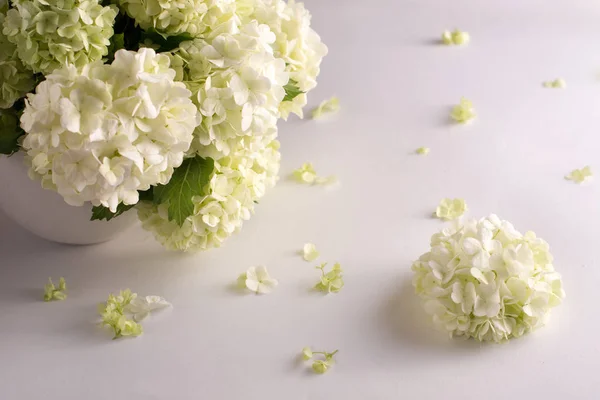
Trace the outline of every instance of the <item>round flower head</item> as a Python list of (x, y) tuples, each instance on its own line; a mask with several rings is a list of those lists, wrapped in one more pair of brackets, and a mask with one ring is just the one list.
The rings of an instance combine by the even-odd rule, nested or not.
[(523, 335), (544, 324), (552, 308), (560, 304), (565, 295), (562, 286), (560, 275), (554, 271), (548, 244), (531, 232), (522, 235), (509, 223), (492, 215), (479, 221), (473, 220), (431, 236), (431, 250), (423, 255), (413, 265), (414, 276), (413, 283), (417, 294), (422, 298), (426, 312), (431, 315), (436, 326), (454, 336), (474, 337), (478, 340), (498, 342)]
[[(13, 43), (9, 42), (6, 36), (0, 32), (0, 108), (9, 108), (13, 106), (14, 102), (23, 97), (35, 87), (35, 81), (32, 72), (26, 69), (20, 61), (17, 55), (17, 48)], [(5, 20), (5, 12), (4, 7), (0, 7), (0, 26), (4, 26)]]
[(35, 72), (49, 74), (55, 69), (60, 68), (67, 64), (73, 64), (78, 67), (82, 67), (87, 64), (100, 59), (108, 53), (107, 47), (113, 34), (113, 25), (117, 12), (116, 6), (112, 5), (103, 7), (97, 0), (55, 0), (49, 2), (45, 0), (12, 0), (13, 7), (7, 12), (2, 31), (9, 41), (17, 46), (19, 57), (24, 64)]
[(44, 187), (54, 187), (70, 205), (81, 205), (87, 201), (108, 207), (114, 212), (119, 203), (134, 204), (138, 202), (138, 190), (148, 190), (152, 185), (167, 184), (174, 170), (182, 163), (185, 152), (189, 149), (193, 132), (199, 121), (197, 110), (189, 98), (191, 94), (181, 82), (174, 82), (175, 71), (169, 67), (169, 57), (156, 53), (151, 49), (143, 48), (136, 52), (121, 50), (116, 53), (112, 64), (106, 66), (100, 62), (89, 64), (79, 70), (72, 66), (57, 70), (38, 85), (35, 94), (28, 95), (24, 112), (21, 118), (21, 126), (27, 133), (23, 145), (28, 155), (32, 175), (42, 177)]
[(167, 205), (157, 206), (147, 202), (141, 202), (138, 206), (138, 215), (144, 228), (153, 232), (156, 238), (167, 248), (177, 250), (192, 251), (205, 250), (221, 246), (224, 240), (240, 229), (244, 221), (249, 219), (254, 210), (255, 201), (259, 200), (264, 194), (266, 189), (272, 187), (276, 183), (280, 157), (278, 150), (279, 144), (276, 140), (256, 152), (248, 151), (241, 146), (227, 157), (215, 161), (215, 170), (206, 189), (206, 195), (194, 198), (195, 208), (194, 215), (187, 218), (181, 227), (168, 219)]
[(193, 98), (203, 118), (202, 124), (196, 129), (193, 147), (199, 155), (216, 159), (228, 155), (232, 148), (236, 148), (240, 140), (250, 141), (251, 137), (262, 136), (273, 136), (276, 132), (276, 125), (278, 117), (278, 108), (285, 95), (284, 85), (288, 83), (289, 75), (285, 71), (285, 62), (273, 56), (270, 43), (273, 39), (267, 26), (252, 22), (241, 27), (241, 31), (235, 34), (226, 33), (218, 34), (214, 38), (200, 39), (183, 43), (172, 56), (173, 64), (178, 66), (178, 79), (183, 80), (194, 94)]
[(141, 28), (147, 30), (152, 28), (170, 35), (175, 35), (187, 32), (193, 36), (199, 36), (206, 31), (214, 24), (218, 24), (231, 17), (231, 13), (235, 10), (235, 1), (231, 0), (118, 0), (116, 1)]

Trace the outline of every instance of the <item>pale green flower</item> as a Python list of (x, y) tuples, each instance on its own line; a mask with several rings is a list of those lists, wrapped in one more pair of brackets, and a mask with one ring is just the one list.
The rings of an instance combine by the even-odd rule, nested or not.
[(114, 333), (114, 339), (115, 339), (125, 336), (140, 336), (143, 332), (142, 326), (133, 320), (128, 318), (125, 314), (127, 308), (137, 296), (137, 293), (132, 293), (130, 289), (126, 289), (121, 291), (117, 296), (110, 294), (106, 303), (99, 304), (98, 311), (102, 318), (102, 325), (106, 325), (111, 327)]
[(470, 39), (470, 35), (466, 32), (461, 31), (457, 29), (451, 32), (447, 30), (442, 33), (441, 40), (443, 44), (448, 45), (465, 45), (469, 43)]
[(417, 154), (422, 155), (428, 155), (430, 151), (430, 148), (426, 147), (419, 147), (416, 151)]
[(250, 290), (258, 294), (268, 294), (278, 285), (278, 281), (270, 276), (265, 266), (258, 266), (256, 267), (250, 267), (245, 274), (245, 286)]
[(459, 218), (468, 210), (465, 200), (461, 198), (452, 199), (448, 198), (445, 198), (441, 200), (439, 205), (437, 206), (435, 214), (438, 218), (446, 220), (453, 220)]
[(65, 280), (62, 276), (59, 281), (58, 288), (54, 285), (51, 278), (48, 278), (48, 282), (45, 286), (44, 301), (48, 302), (55, 300), (62, 300), (66, 299), (67, 295), (65, 293), (67, 289)]
[(572, 171), (566, 176), (565, 175), (565, 179), (570, 180), (576, 183), (580, 184), (587, 181), (591, 180), (593, 177), (593, 173), (590, 166), (585, 166), (584, 168), (580, 169), (576, 169)]
[(413, 283), (416, 293), (423, 301), (423, 306), (437, 327), (453, 336), (472, 337), (480, 341), (500, 342), (520, 336), (544, 324), (547, 320), (551, 309), (560, 304), (565, 295), (560, 275), (554, 270), (548, 244), (531, 232), (522, 235), (509, 222), (500, 220), (495, 214), (480, 220), (470, 220), (445, 229), (431, 237), (431, 249), (420, 257), (412, 266), (414, 272)]
[(315, 267), (321, 271), (321, 277), (320, 281), (316, 284), (314, 288), (319, 291), (330, 293), (338, 293), (342, 289), (344, 285), (343, 274), (343, 270), (338, 262), (337, 262), (327, 274), (324, 270), (327, 264), (328, 263), (324, 263), (319, 266)]
[(40, 72), (46, 75), (58, 68), (71, 64), (80, 67), (100, 59), (108, 53), (108, 48), (113, 31), (114, 20), (117, 14), (117, 7), (113, 5), (103, 7), (97, 0), (65, 0), (48, 2), (44, 0), (12, 0), (13, 8), (8, 10), (3, 28), (3, 34), (16, 46), (20, 60), (29, 68), (35, 72)]
[(313, 353), (310, 347), (304, 347), (302, 351), (302, 356), (304, 360), (308, 360), (312, 358), (313, 357)]
[(453, 45), (452, 34), (450, 31), (447, 30), (443, 32), (441, 38), (443, 44), (448, 45)]
[(312, 112), (312, 119), (318, 119), (330, 114), (337, 112), (340, 108), (339, 99), (335, 96), (331, 98), (326, 100), (325, 100), (318, 105)]
[(302, 356), (303, 360), (307, 361), (318, 355), (323, 357), (325, 359), (319, 360), (313, 360), (311, 367), (314, 372), (318, 374), (322, 374), (328, 371), (334, 363), (334, 356), (338, 353), (338, 349), (330, 353), (326, 352), (313, 352), (310, 347), (305, 347), (302, 351)]
[(227, 18), (235, 8), (235, 2), (204, 0), (116, 0), (115, 3), (119, 4), (127, 13), (142, 29), (147, 30), (152, 28), (169, 35), (175, 35), (183, 33), (188, 33), (194, 36), (199, 36), (210, 27), (211, 21), (220, 22)]
[(304, 163), (301, 167), (293, 171), (293, 175), (296, 180), (301, 183), (311, 184), (315, 183), (317, 176), (316, 172), (312, 164), (313, 163)]
[(318, 258), (320, 254), (317, 250), (315, 245), (312, 243), (306, 243), (303, 248), (303, 256), (304, 260), (309, 262), (313, 261)]
[(451, 35), (452, 39), (452, 43), (456, 45), (465, 45), (469, 43), (470, 39), (470, 35), (466, 32), (455, 29), (452, 33)]
[(323, 177), (318, 176), (312, 164), (313, 163), (304, 163), (301, 167), (293, 171), (292, 175), (295, 180), (301, 183), (312, 185), (312, 184), (329, 185), (334, 184), (338, 182), (337, 177), (333, 176)]
[(328, 362), (321, 360), (315, 360), (312, 365), (312, 368), (315, 373), (322, 374), (326, 372), (329, 369), (330, 365)]
[(564, 79), (560, 78), (550, 81), (547, 81), (543, 82), (543, 86), (547, 88), (560, 88), (558, 89), (566, 88), (566, 82)]
[(471, 101), (462, 97), (458, 105), (454, 106), (452, 110), (450, 115), (452, 119), (459, 123), (464, 124), (469, 122), (476, 117), (476, 114)]

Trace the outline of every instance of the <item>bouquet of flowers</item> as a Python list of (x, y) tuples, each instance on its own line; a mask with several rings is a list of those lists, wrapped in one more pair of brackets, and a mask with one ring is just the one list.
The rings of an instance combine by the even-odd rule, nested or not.
[(275, 0), (102, 0), (0, 0), (0, 91), (0, 154), (24, 151), (31, 178), (39, 180), (44, 188), (57, 191), (70, 206), (93, 203), (92, 219), (109, 220), (135, 207), (142, 223), (166, 248), (182, 250), (203, 250), (217, 247), (252, 215), (255, 203), (276, 183), (280, 160), (277, 121), (294, 113), (301, 117), (307, 93), (315, 87), (320, 64), (328, 49), (310, 26), (310, 15), (301, 2)]

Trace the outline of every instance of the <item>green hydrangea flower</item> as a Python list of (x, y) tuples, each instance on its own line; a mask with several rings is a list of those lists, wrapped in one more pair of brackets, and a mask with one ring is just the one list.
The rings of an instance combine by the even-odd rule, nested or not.
[(68, 63), (80, 67), (100, 59), (108, 53), (108, 48), (113, 31), (113, 24), (118, 11), (115, 5), (103, 7), (97, 0), (56, 0), (49, 2), (42, 0), (12, 0), (13, 9), (8, 10), (3, 28), (3, 33), (11, 43), (17, 46), (19, 57), (24, 64), (35, 72), (40, 72), (46, 75)]
[(188, 33), (194, 36), (198, 36), (206, 30), (208, 26), (203, 18), (210, 12), (214, 14), (212, 19), (218, 19), (219, 14), (226, 14), (220, 9), (226, 4), (220, 5), (221, 4), (210, 5), (211, 9), (209, 9), (209, 2), (205, 0), (115, 0), (143, 30), (154, 29), (169, 35), (175, 35), (183, 33)]
[[(23, 97), (35, 87), (35, 81), (32, 72), (24, 67), (18, 58), (16, 46), (12, 43), (0, 32), (0, 108), (5, 109), (12, 107), (15, 101)], [(5, 21), (5, 4), (0, 3), (0, 25), (4, 27)]]

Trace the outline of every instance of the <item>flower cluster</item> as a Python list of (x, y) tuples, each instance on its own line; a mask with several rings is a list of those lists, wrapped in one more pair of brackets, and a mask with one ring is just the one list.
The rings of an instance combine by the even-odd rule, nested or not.
[(71, 66), (56, 71), (37, 87), (36, 94), (29, 94), (20, 124), (27, 133), (23, 145), (29, 157), (32, 173), (42, 178), (46, 187), (54, 187), (70, 205), (81, 205), (87, 201), (108, 207), (114, 213), (119, 203), (134, 204), (139, 201), (138, 190), (147, 190), (152, 185), (167, 183), (176, 167), (182, 163), (185, 152), (189, 149), (193, 131), (197, 125), (197, 111), (190, 98), (191, 94), (181, 82), (174, 82), (175, 71), (169, 68), (169, 58), (165, 55), (157, 54), (151, 49), (142, 49), (137, 52), (118, 50), (112, 64), (106, 65), (99, 62), (85, 65), (80, 71)]
[[(0, 18), (4, 24), (0, 38), (0, 108), (10, 109), (0, 115), (10, 126), (0, 131), (0, 154), (11, 154), (22, 147), (27, 153), (31, 178), (41, 178), (43, 187), (57, 191), (69, 205), (80, 206), (89, 201), (94, 207), (92, 220), (111, 220), (135, 205), (143, 226), (168, 248), (182, 250), (202, 250), (218, 247), (253, 214), (256, 202), (276, 183), (280, 160), (277, 121), (292, 112), (301, 116), (307, 93), (314, 88), (326, 47), (310, 25), (311, 15), (300, 2), (279, 0), (57, 0), (11, 0), (11, 6), (0, 0)], [(19, 121), (26, 135), (13, 127), (25, 96), (25, 109)], [(318, 178), (316, 183), (330, 183), (326, 178)], [(10, 128), (15, 134), (3, 134)]]
[(115, 5), (103, 6), (96, 0), (62, 0), (49, 2), (44, 0), (11, 0), (13, 8), (8, 10), (3, 26), (3, 33), (11, 43), (17, 46), (18, 55), (23, 64), (35, 72), (47, 74), (58, 68), (70, 64), (80, 67), (100, 59), (108, 53), (108, 47), (113, 31), (113, 24), (118, 11)]
[(305, 8), (303, 3), (292, 0), (286, 2), (282, 0), (254, 0), (254, 11), (250, 18), (256, 18), (258, 23), (267, 25), (275, 35), (273, 46), (275, 56), (283, 59), (290, 74), (290, 79), (297, 84), (302, 93), (290, 101), (283, 102), (280, 106), (280, 111), (282, 118), (287, 119), (291, 112), (301, 117), (303, 116), (302, 108), (306, 105), (307, 101), (306, 93), (316, 87), (316, 79), (319, 74), (321, 61), (328, 51), (327, 47), (322, 43), (320, 37), (310, 26), (311, 18), (309, 11)]
[(115, 0), (142, 29), (155, 29), (161, 32), (171, 35), (186, 33), (197, 36), (203, 33), (210, 25), (211, 21), (215, 23), (231, 14), (227, 13), (235, 10), (235, 3), (230, 1), (206, 0), (152, 0), (148, 1), (142, 0)]
[[(34, 89), (35, 81), (32, 72), (25, 68), (18, 57), (16, 45), (10, 42), (6, 36), (0, 30), (0, 109), (4, 109), (11, 108), (16, 101), (25, 96), (26, 93)], [(0, 26), (5, 26), (5, 14), (8, 8), (0, 6)]]
[(548, 244), (531, 232), (522, 235), (508, 222), (493, 215), (478, 221), (473, 220), (433, 235), (431, 239), (431, 250), (420, 257), (413, 265), (414, 276), (413, 283), (417, 294), (422, 298), (426, 312), (431, 315), (436, 326), (454, 336), (474, 337), (478, 340), (499, 342), (521, 336), (544, 324), (549, 315), (550, 309), (560, 304), (565, 295), (560, 276), (554, 269)]
[(173, 54), (173, 66), (179, 66), (178, 75), (190, 88), (199, 110), (203, 117), (202, 123), (195, 131), (194, 149), (201, 156), (216, 159), (227, 155), (243, 140), (247, 141), (246, 150), (253, 144), (258, 148), (262, 147), (263, 143), (253, 143), (252, 139), (261, 136), (273, 139), (277, 132), (278, 107), (285, 95), (284, 85), (289, 82), (289, 75), (285, 70), (285, 62), (272, 54), (271, 44), (274, 38), (268, 27), (254, 21), (240, 27), (239, 33), (224, 33), (217, 35), (211, 40), (198, 39), (183, 43)]
[(206, 190), (206, 195), (194, 197), (194, 213), (180, 226), (169, 219), (166, 205), (156, 205), (141, 201), (138, 207), (138, 215), (144, 228), (153, 232), (158, 241), (170, 249), (188, 251), (206, 250), (219, 247), (230, 236), (241, 229), (244, 220), (248, 220), (254, 211), (255, 205), (269, 187), (273, 187), (277, 180), (280, 158), (278, 142), (273, 140), (270, 144), (254, 153), (239, 151), (215, 162), (215, 169)]

